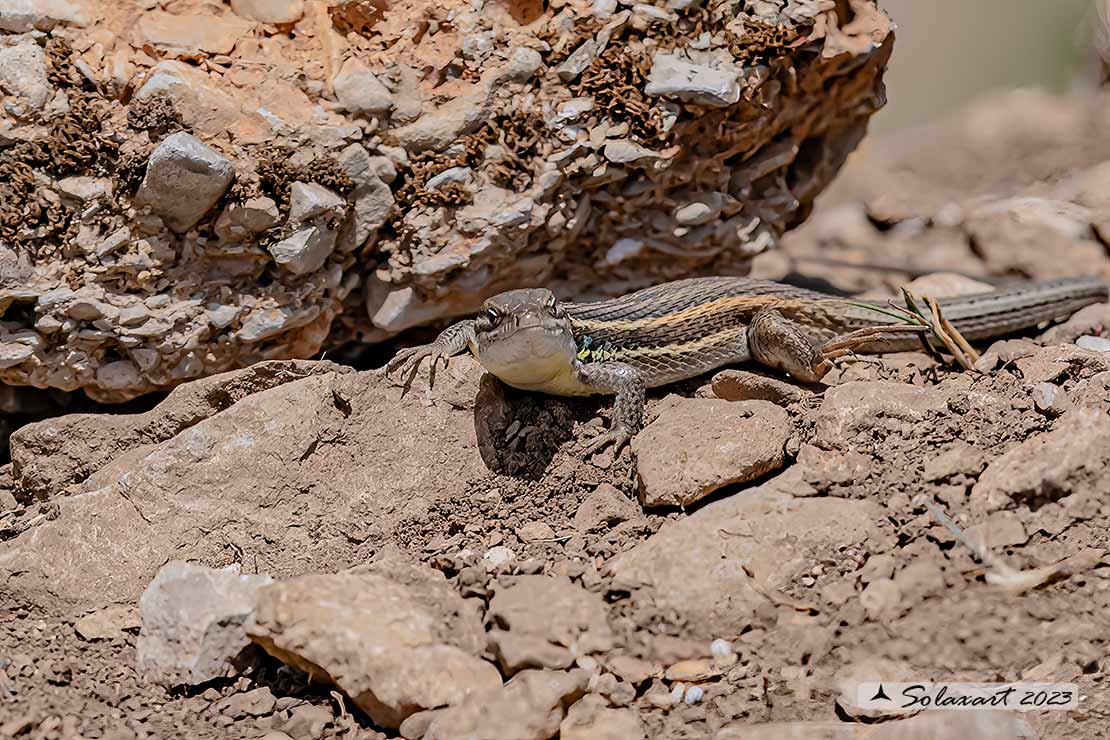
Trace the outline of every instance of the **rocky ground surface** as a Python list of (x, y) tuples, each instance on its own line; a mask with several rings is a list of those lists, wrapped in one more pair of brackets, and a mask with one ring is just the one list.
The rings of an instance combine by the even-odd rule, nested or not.
[(262, 360), (307, 357), (352, 341), (377, 342), (415, 326), (473, 311), (486, 296), (524, 284), (551, 283), (565, 298), (609, 294), (694, 273), (744, 273), (754, 256), (803, 219), (885, 101), (881, 80), (894, 40), (892, 24), (872, 0), (659, 0), (655, 3), (626, 0), (399, 0), (0, 0), (0, 382), (84, 393), (113, 403)]
[[(505, 738), (926, 739), (1100, 738), (1110, 724), (1107, 660), (1110, 626), (1110, 352), (1110, 305), (1095, 305), (1062, 324), (986, 346), (974, 372), (959, 372), (919, 351), (843, 365), (821, 387), (804, 387), (738, 367), (651, 394), (647, 427), (625, 452), (582, 458), (577, 449), (610, 412), (606, 399), (562, 400), (507, 390), (464, 357), (406, 396), (381, 374), (322, 361), (274, 361), (182, 385), (154, 408), (127, 415), (68, 415), (26, 426), (12, 437), (12, 462), (0, 477), (0, 738)], [(961, 271), (984, 281), (1003, 275), (1110, 274), (1105, 242), (1110, 206), (1106, 100), (1022, 94), (985, 103), (955, 122), (905, 140), (866, 147), (809, 224), (756, 264), (756, 273), (882, 295), (918, 272)], [(1081, 708), (1069, 712), (926, 713), (878, 722), (854, 702), (852, 681), (873, 679), (1071, 681), (1081, 686)], [(916, 285), (934, 296), (966, 290), (969, 278), (950, 274), (923, 278)]]

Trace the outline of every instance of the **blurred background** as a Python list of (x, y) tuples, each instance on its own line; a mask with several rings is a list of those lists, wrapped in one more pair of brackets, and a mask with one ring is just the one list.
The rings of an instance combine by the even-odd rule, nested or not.
[(1095, 8), (1105, 0), (880, 0), (880, 5), (892, 16), (898, 27), (893, 56), (886, 77), (889, 105), (874, 117), (871, 130), (881, 135), (941, 118), (988, 92), (1017, 87), (1036, 86), (1063, 92), (1073, 85), (1093, 85), (1099, 81), (1098, 56), (1092, 49), (1099, 16)]

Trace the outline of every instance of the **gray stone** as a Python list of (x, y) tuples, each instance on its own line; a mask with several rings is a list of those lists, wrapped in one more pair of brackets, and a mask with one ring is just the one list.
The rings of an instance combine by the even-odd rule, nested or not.
[(47, 59), (44, 49), (28, 37), (25, 41), (16, 45), (0, 48), (0, 90), (23, 99), (35, 110), (41, 110), (53, 94), (53, 90), (49, 82)]
[(294, 182), (291, 187), (289, 214), (289, 223), (295, 226), (299, 226), (310, 220), (316, 219), (320, 217), (329, 217), (344, 209), (346, 203), (344, 199), (329, 189), (316, 183)]
[(244, 241), (277, 225), (280, 215), (276, 203), (270, 198), (263, 196), (248, 199), (242, 203), (231, 204), (226, 207), (217, 220), (214, 227), (216, 234), (225, 241), (234, 242)]
[(269, 245), (268, 249), (278, 265), (294, 275), (303, 275), (320, 269), (334, 250), (336, 242), (336, 233), (328, 229), (314, 226), (307, 226), (300, 229), (290, 236), (274, 244)]
[(35, 347), (21, 342), (0, 341), (0, 369), (5, 369), (16, 366), (29, 359), (35, 353)]
[(22, 33), (34, 30), (49, 31), (59, 22), (80, 26), (86, 25), (89, 21), (87, 13), (79, 6), (64, 0), (0, 0), (0, 30), (15, 33)]
[(609, 161), (620, 164), (641, 162), (646, 160), (653, 161), (665, 158), (661, 153), (644, 147), (624, 139), (609, 141), (604, 147), (604, 155)]
[(145, 680), (167, 686), (199, 683), (228, 675), (231, 670), (230, 662), (249, 642), (243, 625), (256, 604), (258, 589), (273, 582), (268, 576), (241, 575), (235, 566), (219, 570), (175, 560), (164, 565), (138, 601), (142, 626), (137, 645), (137, 670)]
[(247, 343), (260, 341), (277, 335), (283, 332), (289, 324), (293, 316), (292, 308), (268, 308), (253, 310), (235, 334), (236, 339)]
[(333, 81), (333, 88), (341, 107), (353, 113), (367, 113), (379, 115), (388, 111), (394, 106), (390, 91), (385, 87), (362, 61), (356, 58), (348, 58)]
[(136, 386), (140, 381), (140, 371), (134, 363), (126, 360), (121, 360), (100, 365), (96, 370), (97, 383), (103, 387), (111, 389), (121, 389)]
[(654, 58), (645, 92), (650, 95), (665, 95), (708, 106), (721, 107), (732, 105), (740, 100), (739, 70), (728, 68), (716, 68), (695, 64), (677, 54), (659, 52)]
[(151, 155), (145, 176), (136, 195), (136, 205), (149, 205), (153, 213), (161, 217), (172, 231), (182, 233), (195, 225), (224, 194), (234, 178), (234, 169), (228, 160), (190, 134), (182, 132), (171, 135), (163, 140)]
[(395, 199), (391, 189), (382, 179), (383, 173), (389, 180), (396, 176), (396, 171), (389, 159), (385, 157), (371, 157), (361, 145), (351, 144), (338, 155), (338, 162), (345, 172), (356, 184), (352, 195), (353, 203), (352, 216), (340, 237), (340, 251), (347, 252), (360, 246), (389, 219), (395, 205)]
[(543, 65), (543, 58), (537, 51), (527, 48), (516, 48), (512, 52), (504, 72), (505, 77), (519, 83), (527, 82)]
[(57, 189), (63, 195), (83, 203), (103, 197), (112, 198), (112, 185), (110, 180), (105, 178), (82, 176), (75, 176), (61, 179), (57, 182)]
[(453, 183), (464, 185), (470, 184), (474, 179), (474, 173), (472, 169), (468, 167), (453, 167), (445, 170), (429, 179), (425, 184), (425, 189), (429, 191), (438, 190), (447, 185)]
[(556, 70), (557, 75), (563, 82), (568, 83), (576, 79), (595, 59), (599, 50), (596, 40), (588, 39), (578, 46)]
[(1085, 335), (1076, 339), (1075, 344), (1082, 348), (1100, 352), (1110, 352), (1110, 339), (1098, 336)]

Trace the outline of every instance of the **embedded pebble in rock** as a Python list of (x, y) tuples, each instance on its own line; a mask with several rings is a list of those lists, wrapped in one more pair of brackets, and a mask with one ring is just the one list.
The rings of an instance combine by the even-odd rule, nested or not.
[(332, 83), (337, 99), (343, 108), (355, 114), (369, 113), (377, 116), (387, 112), (394, 106), (391, 93), (360, 59), (352, 57), (346, 60)]
[(78, 26), (85, 26), (91, 19), (82, 3), (75, 0), (0, 0), (0, 30), (15, 33), (22, 33), (34, 30), (50, 31), (58, 22)]
[(197, 684), (228, 675), (233, 671), (230, 663), (249, 642), (243, 627), (248, 615), (255, 607), (258, 589), (272, 582), (268, 576), (241, 575), (235, 566), (218, 570), (174, 560), (164, 565), (138, 601), (142, 627), (136, 649), (137, 669), (142, 679), (164, 685)]
[[(161, 217), (173, 231), (184, 232), (195, 225), (226, 191), (234, 178), (234, 169), (228, 160), (190, 134), (178, 133), (169, 136), (161, 142), (151, 155), (145, 175), (136, 196), (136, 205), (149, 205), (152, 212)], [(189, 197), (181, 197), (184, 192), (189, 193)]]
[(715, 635), (739, 633), (750, 624), (753, 613), (768, 600), (764, 593), (790, 587), (812, 567), (806, 553), (840, 551), (865, 542), (879, 533), (880, 506), (870, 501), (823, 498), (797, 499), (764, 486), (708, 504), (684, 519), (665, 523), (655, 535), (609, 561), (605, 569), (613, 576), (613, 587), (635, 591), (639, 597), (649, 598), (656, 608), (675, 610), (696, 625), (696, 634), (708, 639)]
[(306, 575), (260, 589), (257, 608), (246, 628), (251, 638), (274, 656), (308, 673), (315, 680), (336, 683), (375, 723), (396, 729), (406, 717), (420, 710), (454, 705), (501, 688), (501, 678), (495, 667), (478, 657), (486, 642), (480, 618), (436, 570), (399, 560), (381, 560), (351, 571), (330, 575)]
[(305, 226), (281, 241), (268, 245), (268, 249), (276, 263), (282, 268), (295, 275), (302, 275), (314, 272), (322, 266), (335, 249), (336, 241), (336, 233), (328, 229), (314, 226)]
[(1080, 336), (1074, 343), (1081, 348), (1102, 352), (1110, 352), (1110, 338), (1098, 336), (1091, 336)]
[(588, 671), (579, 669), (567, 672), (540, 670), (528, 670), (520, 672), (501, 688), (480, 694), (473, 694), (460, 706), (451, 708), (436, 716), (428, 728), (423, 740), (467, 740), (471, 738), (501, 738), (517, 740), (548, 740), (556, 736), (569, 706), (584, 694), (590, 675)]
[(5, 93), (22, 99), (35, 111), (43, 108), (53, 93), (48, 77), (46, 52), (29, 36), (25, 40), (17, 44), (0, 48), (0, 89)]
[(677, 54), (660, 52), (655, 55), (645, 90), (648, 95), (666, 95), (699, 104), (717, 107), (728, 106), (738, 102), (741, 92), (739, 82), (740, 70), (730, 66), (717, 68), (693, 63)]
[(297, 22), (304, 15), (304, 0), (231, 0), (232, 10), (241, 17), (261, 23), (274, 24), (289, 24)]
[(497, 586), (489, 607), (488, 618), (494, 626), (488, 636), (492, 648), (505, 672), (510, 675), (526, 667), (566, 668), (579, 656), (605, 652), (613, 646), (613, 636), (608, 623), (605, 605), (601, 597), (585, 590), (564, 577), (528, 575), (515, 578), (507, 588)]
[(984, 522), (969, 527), (964, 531), (972, 541), (977, 542), (989, 549), (1001, 548), (1009, 546), (1025, 544), (1029, 537), (1024, 526), (1016, 513), (1011, 511), (1000, 511), (990, 514)]
[(632, 448), (637, 457), (642, 503), (646, 506), (676, 505), (687, 506), (725, 486), (754, 479), (780, 467), (784, 461), (784, 447), (792, 431), (787, 413), (777, 405), (761, 401), (730, 402), (713, 399), (687, 399), (670, 397), (660, 408), (657, 418), (632, 440)]

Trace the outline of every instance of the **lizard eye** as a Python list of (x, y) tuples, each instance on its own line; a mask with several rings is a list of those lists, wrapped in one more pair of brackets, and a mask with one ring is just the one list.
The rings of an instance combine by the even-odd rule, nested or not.
[(545, 307), (549, 314), (554, 317), (559, 317), (558, 304), (556, 300), (553, 296), (546, 302)]
[(497, 309), (490, 307), (483, 310), (476, 319), (476, 328), (480, 331), (488, 331), (495, 327), (501, 321), (501, 314)]

